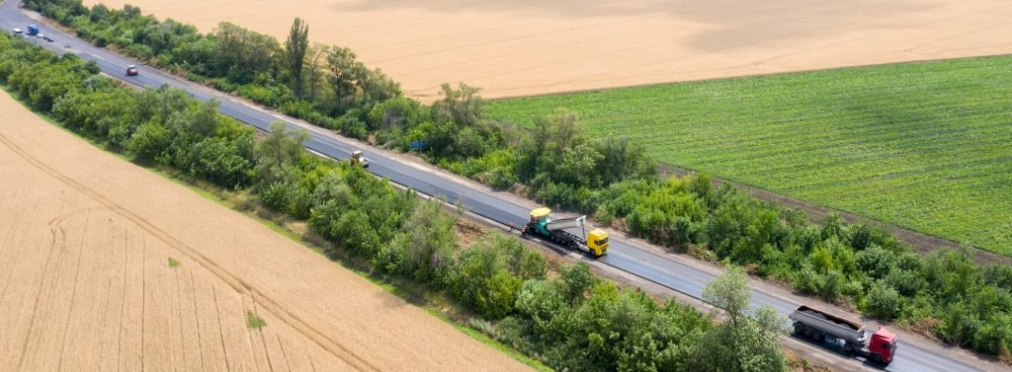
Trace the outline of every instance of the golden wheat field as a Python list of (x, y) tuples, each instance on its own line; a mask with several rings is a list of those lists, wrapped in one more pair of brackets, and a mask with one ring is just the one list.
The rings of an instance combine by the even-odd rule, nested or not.
[(128, 3), (139, 6), (144, 12), (193, 24), (205, 32), (213, 30), (220, 21), (227, 21), (278, 37), (283, 41), (295, 16), (308, 20), (312, 42), (351, 47), (367, 65), (380, 68), (402, 84), (406, 94), (426, 101), (436, 97), (440, 83), (461, 81), (482, 88), (485, 97), (506, 97), (600, 88), (909, 61), (1012, 53), (1012, 2), (1005, 0), (524, 0), (503, 1), (487, 0), (175, 0), (84, 0), (87, 5), (102, 3), (115, 8)]
[[(523, 370), (527, 367), (350, 272), (243, 215), (201, 197), (186, 188), (103, 151), (38, 118), (0, 90), (0, 252), (0, 371), (450, 371)], [(252, 329), (248, 324), (249, 313), (264, 321), (266, 326)]]

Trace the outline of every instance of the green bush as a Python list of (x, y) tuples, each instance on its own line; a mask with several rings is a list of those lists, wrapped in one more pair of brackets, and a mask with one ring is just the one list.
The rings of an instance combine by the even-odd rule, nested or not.
[[(816, 225), (806, 223), (803, 213), (760, 201), (727, 185), (714, 189), (706, 175), (657, 179), (655, 163), (646, 157), (641, 146), (616, 136), (594, 141), (572, 113), (562, 110), (537, 119), (532, 131), (482, 118), (483, 102), (474, 87), (444, 85), (442, 98), (430, 107), (400, 96), (399, 87), (380, 72), (366, 69), (347, 48), (332, 48), (317, 68), (319, 80), (307, 82), (308, 94), (294, 103), (278, 41), (231, 24), (222, 24), (215, 35), (200, 35), (193, 28), (142, 16), (136, 6), (117, 10), (84, 7), (76, 0), (30, 0), (24, 4), (70, 26), (97, 44), (108, 43), (167, 68), (185, 68), (188, 76), (205, 77), (219, 90), (234, 92), (358, 139), (376, 138), (379, 143), (406, 151), (412, 141), (426, 141), (421, 154), (433, 163), (481, 181), (497, 189), (513, 189), (540, 202), (599, 216), (602, 222), (626, 222), (632, 232), (651, 241), (681, 250), (693, 244), (722, 261), (756, 267), (755, 273), (791, 281), (801, 291), (835, 301), (843, 294), (856, 302), (862, 301), (860, 289), (879, 281), (898, 292), (902, 303), (937, 303), (926, 309), (903, 306), (897, 320), (910, 322), (927, 316), (946, 320), (934, 331), (953, 343), (997, 351), (992, 342), (974, 341), (986, 328), (974, 325), (1011, 312), (1010, 308), (981, 309), (971, 305), (978, 294), (967, 288), (988, 287), (1009, 291), (1012, 275), (993, 268), (975, 266), (964, 251), (923, 258), (882, 229), (864, 223), (849, 225), (837, 214)], [(169, 115), (128, 117), (129, 113), (115, 113), (116, 119), (102, 119), (62, 109), (58, 111), (75, 118), (68, 126), (77, 126), (109, 143), (164, 164), (171, 164), (200, 177), (214, 177), (217, 183), (250, 182), (266, 185), (288, 179), (291, 172), (308, 172), (297, 165), (280, 166), (208, 140), (199, 155), (190, 148), (215, 133), (191, 134), (202, 126), (198, 109), (173, 118)], [(74, 94), (83, 88), (83, 79), (97, 72), (96, 66), (81, 64), (71, 53), (51, 64), (49, 55), (26, 52), (23, 48), (5, 48), (0, 51), (0, 77), (38, 110), (48, 111), (84, 105)], [(368, 213), (369, 224), (382, 240), (399, 234), (398, 243), (372, 249), (377, 267), (434, 283), (445, 282), (453, 244), (421, 247), (396, 229), (412, 214), (398, 209), (396, 217), (386, 218), (379, 213)], [(326, 227), (336, 219), (318, 217), (337, 213), (306, 199), (316, 192), (297, 181), (290, 192), (273, 191), (270, 204)], [(372, 207), (383, 212), (383, 197), (362, 197)], [(961, 319), (947, 319), (949, 308), (961, 311)], [(230, 168), (232, 176), (210, 176)], [(420, 234), (442, 234), (414, 226)], [(257, 53), (236, 53), (232, 50), (253, 50)], [(432, 252), (437, 259), (420, 257)]]
[(877, 282), (868, 293), (864, 310), (868, 314), (875, 317), (886, 320), (890, 320), (894, 319), (900, 314), (901, 308), (901, 298), (899, 292), (887, 284), (881, 282)]
[(871, 278), (876, 279), (881, 279), (886, 277), (890, 272), (894, 264), (894, 256), (887, 251), (875, 244), (871, 244), (867, 249), (858, 252), (855, 256), (855, 262), (859, 270)]
[(356, 117), (346, 115), (337, 119), (337, 128), (343, 136), (359, 139), (365, 139), (368, 135), (366, 124)]
[[(177, 168), (185, 174), (234, 187), (247, 187), (269, 207), (302, 218), (308, 213), (310, 228), (343, 250), (370, 261), (378, 271), (417, 280), (437, 290), (447, 288), (456, 300), (490, 319), (502, 318), (502, 322), (475, 321), (483, 331), (557, 368), (606, 371), (628, 368), (686, 371), (698, 335), (711, 326), (711, 319), (693, 309), (669, 301), (661, 306), (642, 293), (622, 290), (593, 276), (585, 263), (564, 267), (559, 278), (547, 279), (547, 262), (538, 252), (526, 249), (517, 239), (500, 234), (480, 238), (476, 245), (462, 251), (452, 227), (459, 215), (446, 215), (439, 200), (420, 203), (413, 192), (396, 190), (385, 181), (371, 176), (362, 169), (307, 155), (300, 145), (305, 136), (287, 131), (283, 125), (273, 125), (271, 133), (257, 140), (252, 131), (218, 115), (214, 104), (197, 104), (187, 94), (170, 89), (135, 92), (113, 85), (85, 81), (95, 73), (79, 60), (58, 58), (26, 44), (10, 49), (10, 38), (0, 35), (0, 65), (16, 77), (9, 83), (16, 92), (34, 92), (54, 79), (66, 83), (67, 91), (51, 95), (57, 103), (55, 116), (69, 128), (102, 141), (126, 142), (125, 152)], [(42, 68), (55, 74), (27, 80), (25, 70)], [(126, 100), (138, 103), (135, 110), (109, 110)], [(20, 63), (26, 56), (38, 64)]]
[(290, 201), (289, 193), (290, 191), (290, 186), (281, 182), (276, 182), (269, 185), (260, 192), (260, 198), (262, 203), (269, 208), (276, 211), (287, 211)]

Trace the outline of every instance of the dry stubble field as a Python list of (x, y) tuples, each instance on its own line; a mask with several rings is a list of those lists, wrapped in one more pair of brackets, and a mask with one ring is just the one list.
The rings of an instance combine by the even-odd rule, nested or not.
[(381, 68), (402, 84), (406, 94), (425, 100), (436, 97), (440, 83), (461, 81), (484, 89), (484, 96), (492, 98), (668, 82), (909, 61), (1010, 53), (1012, 40), (1012, 2), (1003, 0), (670, 0), (298, 0), (84, 0), (87, 5), (102, 3), (116, 8), (128, 3), (140, 6), (143, 12), (191, 23), (206, 33), (225, 20), (284, 39), (294, 17), (307, 19), (313, 42), (349, 46), (368, 66)]
[[(0, 371), (427, 371), (525, 370), (524, 366), (337, 265), (248, 218), (205, 199), (146, 170), (104, 152), (38, 118), (0, 91), (0, 272)], [(268, 325), (259, 329), (247, 328), (247, 312), (257, 313)], [(180, 261), (180, 266), (169, 267), (169, 257)]]

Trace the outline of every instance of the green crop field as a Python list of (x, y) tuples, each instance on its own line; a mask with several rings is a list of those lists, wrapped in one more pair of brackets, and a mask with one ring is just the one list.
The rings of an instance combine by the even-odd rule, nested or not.
[(491, 101), (488, 116), (531, 127), (532, 119), (562, 107), (574, 111), (595, 137), (628, 136), (646, 145), (650, 154), (661, 161), (880, 220), (1007, 255), (1012, 255), (1012, 57), (992, 57), (972, 59), (869, 67), (641, 87)]

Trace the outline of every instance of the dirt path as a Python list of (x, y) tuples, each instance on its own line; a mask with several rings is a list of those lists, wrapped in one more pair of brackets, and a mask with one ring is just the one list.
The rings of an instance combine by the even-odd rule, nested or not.
[[(299, 245), (240, 214), (220, 206), (139, 167), (112, 156), (43, 121), (13, 101), (6, 93), (0, 93), (0, 173), (0, 289), (0, 367), (4, 371), (261, 371), (524, 370), (528, 368)], [(247, 325), (247, 313), (257, 314), (268, 326), (251, 330)], [(169, 257), (180, 264), (170, 268)]]
[(425, 0), (239, 1), (231, 0), (85, 0), (86, 4), (102, 3), (119, 9), (125, 3), (137, 5), (145, 12), (194, 24), (202, 31), (210, 31), (223, 20), (278, 37), (283, 41), (295, 16), (308, 20), (312, 42), (350, 47), (369, 67), (378, 67), (403, 84), (406, 94), (425, 100), (436, 98), (440, 83), (461, 81), (484, 88), (484, 96), (492, 98), (669, 82), (910, 61), (1012, 53), (1012, 4), (1005, 0), (621, 0), (491, 1)]

